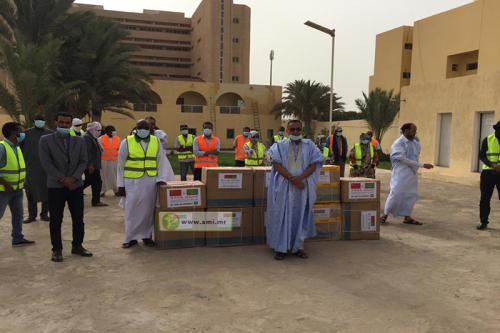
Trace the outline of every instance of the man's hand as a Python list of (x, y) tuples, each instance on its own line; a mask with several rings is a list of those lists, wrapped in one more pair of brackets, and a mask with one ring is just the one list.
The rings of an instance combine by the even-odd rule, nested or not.
[(126, 197), (126, 194), (125, 187), (119, 187), (118, 189), (117, 196), (120, 197)]
[(7, 182), (4, 186), (6, 194), (7, 193), (12, 193), (14, 190), (12, 186), (9, 184)]
[(290, 181), (292, 184), (293, 185), (301, 190), (305, 188), (305, 185), (302, 178), (298, 177), (292, 177), (291, 176)]
[(426, 163), (422, 166), (426, 169), (433, 169), (434, 167), (432, 164)]
[(63, 186), (70, 190), (71, 191), (75, 190), (77, 188), (76, 183), (76, 179), (72, 177), (64, 177), (61, 182), (62, 182)]

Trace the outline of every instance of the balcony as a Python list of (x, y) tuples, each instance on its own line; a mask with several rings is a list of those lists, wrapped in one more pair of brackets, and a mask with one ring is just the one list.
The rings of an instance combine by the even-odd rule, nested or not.
[(203, 105), (181, 105), (180, 108), (182, 113), (203, 113)]

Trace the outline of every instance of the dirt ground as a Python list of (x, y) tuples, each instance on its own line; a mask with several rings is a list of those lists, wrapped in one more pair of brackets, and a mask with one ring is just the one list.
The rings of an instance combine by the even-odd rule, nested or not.
[[(271, 252), (265, 246), (252, 246), (228, 248), (199, 248), (162, 251), (141, 246), (128, 250), (121, 249), (123, 216), (115, 198), (105, 198), (110, 207), (93, 209), (89, 207), (90, 196), (86, 196), (86, 246), (94, 252), (94, 258), (73, 257), (69, 254), (71, 235), (70, 220), (66, 217), (64, 227), (65, 261), (61, 263), (50, 262), (50, 242), (47, 222), (37, 222), (24, 227), (25, 237), (38, 241), (35, 246), (13, 249), (10, 245), (10, 212), (3, 217), (0, 226), (0, 332), (204, 332), (500, 332), (500, 203), (494, 198), (490, 230), (485, 232), (476, 231), (479, 191), (477, 187), (424, 179), (421, 183), (421, 197), (414, 214), (426, 224), (421, 227), (403, 225), (394, 219), (389, 226), (383, 227), (381, 241), (334, 242), (308, 244), (309, 260), (290, 258), (282, 262), (273, 261)], [(381, 172), (384, 200), (387, 194), (388, 172)]]

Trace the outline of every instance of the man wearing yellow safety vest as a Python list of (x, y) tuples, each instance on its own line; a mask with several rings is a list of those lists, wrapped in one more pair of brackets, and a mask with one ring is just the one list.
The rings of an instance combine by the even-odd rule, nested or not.
[(189, 133), (188, 125), (184, 124), (180, 126), (180, 130), (181, 134), (176, 138), (175, 145), (175, 149), (178, 157), (180, 172), (181, 181), (187, 181), (187, 176), (188, 171), (190, 168), (194, 175), (194, 162), (193, 145), (195, 137)]
[(19, 143), (23, 141), (25, 136), (18, 123), (8, 122), (2, 126), (2, 133), (5, 139), (0, 142), (0, 221), (4, 214), (6, 207), (9, 206), (11, 213), (12, 235), (12, 246), (20, 246), (34, 244), (34, 241), (26, 240), (22, 232), (23, 216), (23, 190), (26, 173), (26, 167), (22, 152)]
[(250, 132), (250, 142), (247, 142), (244, 147), (246, 156), (245, 162), (245, 166), (249, 167), (258, 166), (262, 166), (264, 163), (266, 147), (259, 141), (260, 136), (258, 131), (254, 130)]
[(277, 135), (275, 135), (273, 136), (273, 140), (272, 144), (279, 142), (281, 142), (288, 139), (288, 138), (285, 134), (285, 129), (282, 125), (279, 130)]
[(481, 222), (477, 227), (478, 230), (486, 230), (489, 222), (490, 208), (490, 203), (495, 187), (497, 188), (499, 199), (500, 201), (500, 121), (495, 125), (493, 126), (495, 133), (491, 134), (483, 140), (480, 151), (479, 157), (483, 164), (483, 169), (481, 173), (480, 184), (481, 195), (480, 204), (480, 218)]
[(82, 120), (78, 118), (74, 118), (72, 121), (72, 126), (69, 131), (69, 133), (71, 136), (75, 136), (84, 137), (82, 136), (86, 133), (82, 130), (83, 123)]
[(154, 215), (157, 193), (157, 186), (175, 179), (165, 152), (158, 138), (151, 134), (149, 121), (141, 120), (137, 124), (136, 133), (127, 137), (120, 145), (118, 160), (118, 196), (124, 197), (120, 203), (125, 212), (125, 236), (122, 248), (129, 248), (138, 244), (138, 240), (142, 239), (145, 246), (151, 247), (155, 246), (152, 236), (154, 223)]
[(248, 127), (244, 127), (243, 129), (243, 133), (238, 135), (235, 139), (233, 144), (233, 148), (235, 152), (235, 166), (238, 167), (244, 167), (246, 158), (245, 149), (244, 147), (246, 143), (250, 142), (250, 128)]
[(360, 142), (356, 143), (350, 152), (349, 156), (351, 169), (350, 174), (351, 177), (362, 177), (375, 178), (375, 174), (374, 169), (378, 162), (377, 156), (372, 145), (371, 145), (369, 136), (363, 132), (360, 137)]

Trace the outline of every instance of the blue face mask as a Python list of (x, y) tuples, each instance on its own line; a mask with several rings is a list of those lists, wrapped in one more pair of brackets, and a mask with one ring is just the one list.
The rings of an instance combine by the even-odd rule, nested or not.
[(284, 131), (280, 131), (278, 132), (279, 136), (284, 136), (285, 132)]
[(149, 137), (150, 133), (150, 131), (146, 129), (137, 129), (137, 136), (142, 139), (144, 139), (148, 137)]
[(116, 136), (117, 131), (116, 133), (116, 131), (112, 131), (111, 135), (112, 133), (112, 136)]
[(295, 141), (299, 141), (303, 139), (303, 135), (291, 135), (289, 136), (290, 140)]
[(43, 120), (35, 120), (34, 123), (36, 128), (40, 128), (40, 129), (44, 127), (46, 122)]
[(188, 134), (188, 130), (181, 130), (181, 134), (184, 136), (186, 136)]
[(323, 148), (327, 147), (326, 146), (326, 143), (322, 143), (321, 146)]
[(70, 131), (70, 128), (65, 128), (57, 127), (56, 131), (57, 131), (58, 134), (65, 136), (69, 135)]
[(26, 135), (25, 134), (24, 132), (20, 133), (19, 133), (17, 137), (18, 144), (19, 143), (20, 143), (25, 140)]
[(367, 144), (371, 141), (370, 140), (364, 139), (365, 140), (361, 140), (361, 143), (366, 145)]
[(250, 134), (250, 132), (243, 132), (243, 136), (246, 137), (248, 137)]
[(212, 134), (212, 129), (206, 128), (203, 129), (203, 134), (206, 136), (211, 136)]

